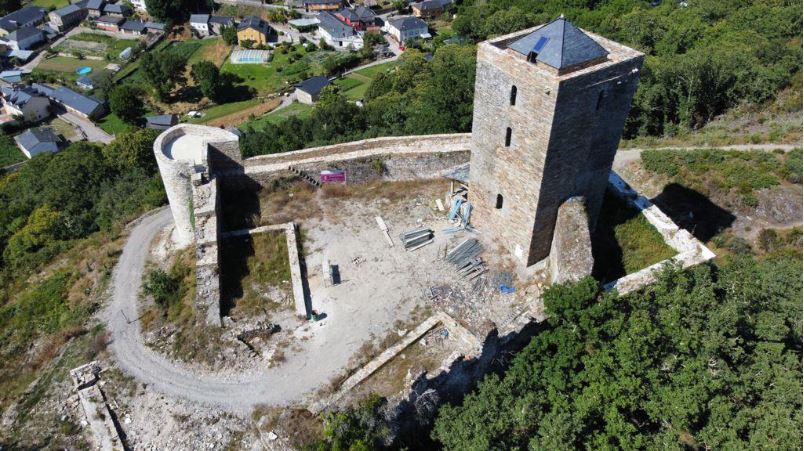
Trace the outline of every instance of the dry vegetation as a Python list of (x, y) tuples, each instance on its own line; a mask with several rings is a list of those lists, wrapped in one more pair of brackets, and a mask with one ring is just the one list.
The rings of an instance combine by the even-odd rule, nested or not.
[(226, 115), (222, 117), (208, 121), (205, 125), (216, 127), (228, 127), (237, 126), (249, 120), (267, 113), (275, 109), (281, 104), (281, 100), (275, 97), (267, 99), (263, 102), (249, 108), (243, 109), (234, 113)]

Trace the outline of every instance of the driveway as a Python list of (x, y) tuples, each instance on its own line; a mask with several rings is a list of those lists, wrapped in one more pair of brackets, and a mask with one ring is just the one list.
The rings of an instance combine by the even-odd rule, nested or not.
[(114, 139), (114, 136), (107, 133), (96, 125), (91, 121), (69, 111), (57, 111), (56, 115), (79, 129), (87, 141), (108, 144)]

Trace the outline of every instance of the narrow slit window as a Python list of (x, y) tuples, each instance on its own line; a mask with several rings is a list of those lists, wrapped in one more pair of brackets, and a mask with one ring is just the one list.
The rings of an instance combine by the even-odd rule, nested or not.
[(503, 197), (501, 194), (497, 194), (496, 199), (495, 209), (502, 209), (503, 205)]
[(512, 130), (509, 126), (506, 130), (505, 141), (505, 147), (509, 147), (511, 143), (512, 135)]
[(510, 97), (510, 105), (512, 105), (512, 106), (516, 104), (517, 91), (517, 87), (516, 86), (512, 86), (511, 88)]

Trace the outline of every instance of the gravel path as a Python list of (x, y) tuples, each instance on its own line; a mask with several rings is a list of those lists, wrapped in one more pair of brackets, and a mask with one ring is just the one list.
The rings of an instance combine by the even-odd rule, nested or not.
[(298, 365), (283, 365), (276, 369), (265, 369), (257, 373), (244, 375), (235, 381), (191, 372), (177, 365), (145, 346), (137, 321), (137, 305), (143, 271), (153, 237), (172, 221), (170, 210), (166, 208), (143, 218), (133, 228), (121, 255), (113, 276), (113, 297), (104, 315), (112, 340), (109, 347), (122, 370), (150, 388), (163, 393), (238, 413), (246, 413), (257, 404), (287, 405), (302, 400), (304, 394), (317, 386), (321, 381), (310, 370), (297, 375)]

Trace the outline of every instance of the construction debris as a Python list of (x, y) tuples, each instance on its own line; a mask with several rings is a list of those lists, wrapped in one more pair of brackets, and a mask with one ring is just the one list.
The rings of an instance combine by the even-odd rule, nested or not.
[(472, 280), (489, 270), (478, 255), (484, 250), (478, 239), (470, 238), (463, 241), (446, 254), (446, 260), (454, 265), (458, 270), (458, 274), (465, 279)]
[(433, 242), (434, 240), (434, 230), (424, 227), (408, 231), (399, 236), (402, 242), (404, 247), (407, 251), (413, 251)]
[(381, 216), (376, 216), (375, 219), (381, 231), (383, 232), (384, 236), (390, 247), (394, 246), (393, 242), (388, 231), (389, 230), (386, 224)]

